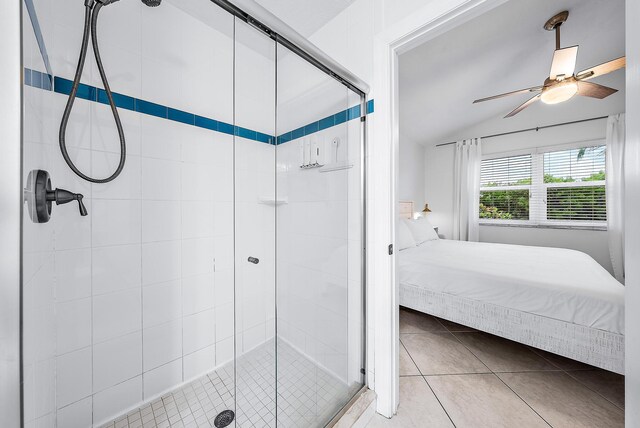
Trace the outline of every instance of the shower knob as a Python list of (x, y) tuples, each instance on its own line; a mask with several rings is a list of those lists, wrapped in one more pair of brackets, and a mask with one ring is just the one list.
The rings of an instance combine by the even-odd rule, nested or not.
[(27, 209), (31, 218), (34, 223), (45, 223), (49, 221), (51, 216), (53, 201), (58, 205), (65, 204), (74, 201), (78, 201), (79, 212), (81, 216), (89, 215), (83, 201), (83, 195), (78, 193), (74, 193), (64, 189), (52, 189), (51, 181), (49, 173), (44, 170), (32, 170), (29, 174), (27, 181), (27, 187), (24, 192), (24, 198), (27, 203)]

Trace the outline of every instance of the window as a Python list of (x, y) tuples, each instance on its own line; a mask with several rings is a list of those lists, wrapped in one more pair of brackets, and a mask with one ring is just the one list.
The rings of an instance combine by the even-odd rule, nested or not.
[(529, 220), (529, 211), (530, 189), (532, 181), (532, 154), (526, 155), (483, 160), (481, 166), (480, 219), (525, 220)]
[(480, 211), (479, 216), (482, 223), (495, 223), (543, 225), (586, 226), (603, 226), (606, 219), (605, 176), (605, 145), (594, 145), (592, 146), (558, 150), (535, 150), (527, 154), (483, 160), (481, 166)]
[(590, 147), (544, 153), (544, 175), (543, 179), (546, 199), (546, 220), (573, 221), (577, 222), (584, 221), (589, 222), (606, 221), (605, 176), (605, 146), (600, 146)]

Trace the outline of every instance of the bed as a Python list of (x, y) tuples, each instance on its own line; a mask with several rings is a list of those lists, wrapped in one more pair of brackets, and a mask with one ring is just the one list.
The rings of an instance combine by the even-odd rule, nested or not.
[(617, 373), (624, 374), (624, 287), (593, 259), (584, 253), (567, 249), (458, 241), (438, 239), (425, 242), (398, 252), (397, 262), (400, 287), (400, 305), (439, 317)]

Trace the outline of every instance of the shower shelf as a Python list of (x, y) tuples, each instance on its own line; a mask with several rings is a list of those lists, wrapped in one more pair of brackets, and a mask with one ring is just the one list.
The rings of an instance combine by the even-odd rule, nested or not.
[(319, 172), (323, 173), (341, 170), (353, 168), (354, 164), (348, 161), (341, 161), (339, 162), (324, 165), (319, 171)]
[(269, 198), (259, 198), (258, 202), (261, 204), (278, 206), (279, 205), (288, 204), (288, 199), (286, 198), (277, 199)]

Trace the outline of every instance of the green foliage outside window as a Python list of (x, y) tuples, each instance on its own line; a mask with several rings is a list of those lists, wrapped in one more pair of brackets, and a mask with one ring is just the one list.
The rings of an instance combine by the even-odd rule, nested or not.
[(520, 220), (529, 220), (529, 190), (500, 190), (498, 191), (483, 191), (480, 195), (480, 210), (479, 217), (482, 219), (497, 219)]
[[(556, 177), (550, 174), (544, 174), (544, 183), (561, 183), (574, 182), (578, 181), (571, 177)], [(605, 181), (605, 171), (600, 171), (592, 174), (588, 177), (583, 178), (579, 181), (583, 182), (600, 181)]]
[(606, 211), (605, 186), (587, 186), (585, 187), (553, 187), (547, 189), (547, 220), (576, 220), (599, 221), (606, 221)]

